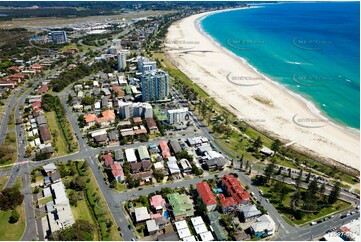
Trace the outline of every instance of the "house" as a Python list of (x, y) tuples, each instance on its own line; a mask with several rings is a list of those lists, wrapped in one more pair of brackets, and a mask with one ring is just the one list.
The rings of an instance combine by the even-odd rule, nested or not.
[(85, 115), (84, 118), (86, 126), (92, 126), (96, 124), (96, 118), (97, 118), (96, 114), (87, 114), (89, 115)]
[(264, 147), (260, 150), (260, 154), (261, 153), (268, 157), (268, 156), (272, 156), (274, 153), (274, 151), (266, 147)]
[(270, 216), (268, 215), (263, 215), (257, 219), (256, 222), (252, 223), (250, 227), (250, 230), (253, 235), (257, 238), (263, 238), (274, 234), (276, 226), (274, 222)]
[(117, 150), (115, 151), (114, 152), (114, 160), (117, 162), (123, 162), (124, 160), (123, 150)]
[(122, 182), (124, 179), (124, 173), (122, 168), (120, 164), (119, 163), (115, 163), (111, 165), (111, 170), (114, 177), (117, 182)]
[(221, 218), (221, 214), (216, 210), (214, 211), (208, 212), (206, 216), (207, 221), (210, 225), (211, 224), (216, 221), (217, 221)]
[(51, 145), (51, 143), (46, 143), (48, 144), (40, 144), (39, 147), (38, 153), (42, 154), (46, 154), (51, 155), (55, 152), (54, 148)]
[(134, 163), (130, 163), (131, 168), (131, 172), (134, 174), (135, 173), (139, 173), (141, 171), (142, 167), (142, 163), (140, 162), (132, 162)]
[(149, 234), (151, 235), (156, 233), (159, 229), (159, 227), (155, 220), (151, 219), (153, 220), (147, 220), (146, 222), (146, 226)]
[(161, 195), (155, 195), (153, 196), (149, 199), (149, 201), (151, 206), (154, 211), (158, 211), (163, 209), (163, 208), (166, 204), (166, 202)]
[(230, 212), (234, 211), (234, 210), (238, 205), (237, 201), (232, 197), (225, 197), (223, 193), (219, 194), (220, 200), (222, 211), (225, 215), (226, 214)]
[(104, 165), (108, 167), (109, 167), (114, 163), (113, 160), (112, 155), (110, 154), (106, 154), (104, 155), (103, 156)]
[(222, 170), (224, 167), (226, 163), (226, 162), (225, 158), (221, 157), (217, 157), (219, 158), (208, 159), (210, 160), (205, 160), (205, 164), (207, 169), (210, 170)]
[(113, 130), (109, 132), (108, 133), (109, 144), (115, 144), (119, 142), (119, 137), (118, 130)]
[(187, 159), (184, 158), (179, 161), (179, 165), (183, 173), (192, 173), (192, 167), (190, 163)]
[(197, 235), (199, 235), (208, 231), (208, 230), (201, 216), (196, 216), (198, 217), (193, 217), (190, 219), (193, 226), (194, 230), (195, 231)]
[(163, 141), (160, 141), (159, 145), (162, 153), (162, 157), (165, 158), (167, 158), (171, 156), (169, 147), (168, 146), (166, 142), (167, 141), (161, 140)]
[(169, 157), (169, 158), (167, 163), (170, 174), (173, 176), (179, 177), (181, 172), (176, 160), (175, 157)]
[(171, 140), (169, 143), (170, 146), (174, 154), (176, 154), (182, 151), (182, 149), (178, 142), (174, 140)]
[(154, 134), (159, 133), (159, 130), (154, 119), (155, 118), (150, 117), (145, 119), (147, 128), (148, 128), (149, 134)]
[(254, 205), (250, 205), (242, 206), (239, 210), (239, 212), (243, 221), (246, 222), (250, 221), (251, 220), (255, 219), (261, 216), (263, 214), (257, 209), (256, 205), (252, 204)]
[(117, 86), (112, 86), (112, 89), (114, 93), (117, 93), (115, 94), (119, 97), (123, 97), (125, 96), (125, 92), (124, 91), (121, 87)]
[(44, 183), (44, 188), (47, 187), (49, 187), (51, 185), (51, 181), (49, 176), (45, 176), (47, 177), (44, 177), (44, 181), (43, 185)]
[(199, 237), (201, 241), (213, 241), (214, 239), (213, 235), (212, 235), (211, 231), (209, 231), (199, 234)]
[(150, 161), (150, 156), (149, 154), (146, 146), (139, 146), (137, 150), (138, 150), (139, 157), (141, 161)]
[(178, 234), (179, 238), (183, 240), (185, 238), (191, 236), (191, 233), (187, 224), (186, 220), (180, 220), (182, 221), (177, 221), (174, 223)]
[(51, 190), (50, 187), (46, 187), (48, 188), (44, 188), (43, 191), (43, 197), (47, 197), (52, 196)]
[(141, 125), (138, 127), (134, 127), (133, 129), (134, 131), (134, 135), (138, 135), (147, 134), (147, 131), (145, 127)]
[(48, 91), (48, 86), (41, 86), (38, 90), (38, 92), (44, 93)]
[(150, 160), (146, 160), (141, 162), (142, 166), (142, 170), (144, 171), (148, 171), (151, 170), (152, 166), (152, 164)]
[(47, 124), (46, 118), (45, 117), (41, 115), (41, 116), (36, 117), (36, 121), (39, 127), (40, 126), (46, 124)]
[(239, 204), (246, 204), (250, 202), (251, 195), (250, 197), (250, 195), (244, 188), (240, 183), (238, 179), (232, 174), (229, 174), (222, 177), (222, 186), (225, 191), (227, 191), (227, 194), (233, 197), (235, 201)]
[(44, 143), (50, 143), (51, 141), (51, 135), (49, 129), (47, 125), (43, 125), (39, 127), (39, 132), (41, 140)]
[(226, 241), (227, 239), (227, 237), (223, 228), (220, 224), (218, 220), (214, 222), (210, 225), (210, 229), (213, 233), (214, 234), (217, 241)]
[(115, 115), (114, 110), (106, 110), (101, 113), (102, 115), (102, 117), (98, 118), (95, 119), (96, 123), (100, 124), (102, 126), (108, 126), (113, 123), (114, 123), (115, 119)]
[(192, 201), (189, 198), (186, 194), (172, 193), (173, 194), (168, 194), (167, 197), (169, 203), (172, 208), (172, 212), (175, 220), (180, 220), (189, 217), (194, 216), (194, 210)]
[(50, 163), (44, 166), (43, 167), (44, 172), (48, 175), (49, 175), (56, 172), (58, 170), (54, 163)]
[(61, 181), (61, 176), (59, 171), (57, 171), (55, 172), (50, 174), (50, 178), (53, 184), (54, 183)]
[(135, 208), (134, 213), (135, 218), (135, 222), (138, 224), (138, 223), (145, 222), (145, 221), (150, 219), (150, 213), (149, 215), (148, 211), (146, 207), (138, 207), (140, 208)]
[(132, 178), (135, 179), (136, 179), (140, 178), (142, 182), (145, 182), (146, 183), (151, 181), (153, 177), (153, 172), (151, 171), (146, 171), (148, 172), (144, 172), (133, 174), (132, 173)]
[(104, 145), (106, 144), (108, 140), (106, 132), (104, 133), (106, 134), (100, 134), (93, 136), (94, 142), (96, 142), (98, 144)]
[(137, 160), (134, 149), (130, 148), (128, 149), (126, 149), (125, 152), (126, 157), (128, 162), (132, 163), (133, 162), (137, 162)]
[(208, 183), (206, 182), (201, 182), (196, 184), (196, 188), (197, 192), (201, 198), (203, 203), (206, 205), (207, 209), (207, 211), (212, 211), (216, 209), (217, 203), (216, 197), (214, 195)]

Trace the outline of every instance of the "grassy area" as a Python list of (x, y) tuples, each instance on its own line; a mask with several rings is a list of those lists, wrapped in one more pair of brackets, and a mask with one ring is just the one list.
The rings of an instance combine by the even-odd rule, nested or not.
[(16, 102), (16, 103), (12, 110), (11, 111), (8, 122), (8, 130), (10, 130), (15, 128), (15, 119), (14, 112), (15, 114), (15, 109), (17, 106), (18, 102)]
[(0, 240), (5, 241), (19, 241), (25, 229), (25, 216), (24, 209), (23, 205), (19, 205), (16, 209), (20, 215), (20, 218), (18, 222), (14, 224), (10, 224), (8, 221), (10, 216), (11, 216), (11, 210), (5, 211), (0, 211), (0, 224), (1, 222), (0, 231)]
[[(85, 220), (92, 223), (96, 229), (96, 222), (95, 222), (91, 212), (85, 200), (81, 200), (77, 202), (77, 206), (71, 206), (72, 212), (75, 220), (80, 219)], [(94, 239), (95, 241), (99, 240), (99, 235), (97, 231), (95, 231), (94, 235)]]
[(5, 139), (5, 145), (10, 145), (16, 147), (17, 147), (16, 138), (16, 132), (14, 131), (10, 132), (8, 132)]
[[(99, 240), (118, 241), (122, 239), (118, 231), (115, 223), (103, 196), (100, 190), (96, 180), (93, 174), (89, 168), (85, 171), (80, 167), (83, 167), (84, 161), (78, 162), (78, 170), (80, 175), (84, 175), (88, 180), (86, 184), (86, 188), (84, 202), (86, 202), (89, 208), (90, 213), (91, 213), (98, 225), (100, 230), (100, 236)], [(110, 228), (107, 228), (107, 222), (111, 221), (112, 225)]]
[(123, 184), (117, 183), (117, 190), (120, 191), (126, 191), (127, 189), (125, 185)]
[[(25, 229), (25, 217), (24, 204), (20, 204), (22, 205), (16, 207), (17, 212), (19, 213), (20, 217), (17, 223), (11, 224), (8, 222), (9, 218), (11, 215), (11, 210), (5, 211), (0, 211), (0, 240), (3, 241), (16, 241), (20, 240), (23, 233)], [(15, 181), (15, 186), (17, 186), (21, 187), (21, 179), (20, 177)], [(4, 182), (1, 178), (0, 182)]]
[(67, 143), (62, 131), (61, 130), (57, 121), (54, 110), (50, 112), (45, 112), (44, 114), (47, 120), (47, 123), (52, 136), (52, 143), (54, 143), (54, 149), (58, 152), (56, 153), (60, 156), (67, 154)]
[(0, 176), (0, 190), (4, 189), (3, 188), (6, 184), (9, 178), (9, 176)]
[(38, 200), (39, 204), (43, 205), (47, 203), (48, 202), (49, 202), (53, 200), (52, 196), (47, 197), (43, 198), (42, 198)]
[[(317, 213), (308, 213), (304, 212), (302, 218), (303, 219), (295, 219), (291, 209), (290, 208), (292, 192), (287, 193), (281, 202), (279, 196), (272, 191), (272, 186), (258, 186), (264, 193), (265, 195), (279, 212), (284, 215), (284, 217), (294, 224), (299, 225), (303, 225), (327, 216), (331, 214), (338, 213), (347, 209), (351, 207), (351, 205), (345, 201), (339, 200), (330, 207), (324, 207)], [(295, 188), (290, 185), (286, 185), (291, 191)], [(306, 190), (305, 189), (301, 189), (301, 192)]]

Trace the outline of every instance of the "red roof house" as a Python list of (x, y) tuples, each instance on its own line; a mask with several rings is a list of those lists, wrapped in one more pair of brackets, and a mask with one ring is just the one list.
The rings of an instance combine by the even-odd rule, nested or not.
[(217, 203), (217, 201), (208, 183), (206, 182), (201, 182), (196, 184), (197, 191), (200, 196), (202, 199), (203, 203), (207, 206), (207, 210), (210, 211), (211, 211), (215, 210)]
[(103, 154), (103, 159), (105, 166), (106, 166), (110, 167), (114, 162), (113, 163), (113, 159), (111, 155), (112, 154), (105, 154), (104, 156)]
[(220, 201), (222, 208), (223, 213), (227, 213), (232, 211), (238, 204), (234, 198), (232, 197), (226, 197), (222, 194), (220, 194), (219, 197), (220, 197)]
[(171, 156), (169, 146), (168, 148), (167, 142), (162, 140), (163, 141), (160, 141), (159, 145), (162, 152), (162, 156), (163, 158), (167, 158)]
[(245, 204), (249, 202), (251, 197), (250, 195), (244, 188), (240, 183), (238, 179), (232, 174), (227, 174), (229, 175), (225, 175), (222, 179), (222, 183), (223, 187), (227, 190), (228, 194), (234, 198), (239, 204)]
[(123, 181), (124, 179), (124, 173), (122, 168), (120, 164), (118, 163), (116, 163), (111, 165), (112, 173), (115, 179), (119, 182)]

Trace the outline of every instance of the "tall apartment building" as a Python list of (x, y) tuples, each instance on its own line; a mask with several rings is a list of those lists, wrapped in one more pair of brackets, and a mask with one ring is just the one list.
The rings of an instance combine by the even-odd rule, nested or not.
[(126, 52), (122, 51), (118, 51), (117, 54), (117, 60), (118, 70), (124, 69), (126, 66)]
[(168, 122), (171, 124), (179, 124), (184, 122), (188, 120), (188, 108), (182, 108), (178, 109), (168, 110), (167, 113)]
[(156, 61), (150, 61), (148, 58), (144, 57), (138, 57), (138, 70), (143, 74), (157, 70), (156, 69)]
[(147, 103), (141, 103), (123, 102), (119, 102), (119, 114), (122, 119), (128, 119), (134, 117), (141, 117), (148, 118), (153, 117), (153, 112), (151, 104)]
[(58, 44), (62, 44), (67, 42), (67, 36), (65, 31), (51, 31), (49, 34), (49, 36), (52, 42)]
[(150, 72), (142, 75), (141, 79), (142, 93), (142, 100), (145, 101), (156, 101), (163, 100), (167, 99), (167, 98), (169, 94), (169, 78), (168, 73), (165, 72), (161, 70), (155, 70), (157, 71)]

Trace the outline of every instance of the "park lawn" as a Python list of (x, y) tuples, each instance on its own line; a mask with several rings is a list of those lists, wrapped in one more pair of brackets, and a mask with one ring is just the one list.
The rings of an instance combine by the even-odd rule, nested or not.
[(12, 211), (11, 210), (5, 211), (0, 211), (0, 225), (1, 223), (0, 230), (0, 240), (3, 241), (19, 241), (21, 238), (24, 232), (25, 228), (25, 215), (24, 208), (23, 204), (19, 206), (18, 205), (16, 209), (20, 215), (20, 218), (18, 222), (14, 224), (10, 224), (8, 221)]
[[(11, 216), (11, 210), (5, 211), (1, 211), (0, 209), (0, 240), (3, 241), (15, 241), (19, 241), (21, 238), (24, 232), (25, 228), (25, 218), (24, 203), (22, 203), (22, 204), (16, 207), (16, 209), (19, 213), (20, 217), (18, 222), (14, 224), (10, 224), (8, 221), (10, 216)], [(21, 187), (22, 182), (20, 176), (16, 181), (14, 185), (15, 186), (19, 186), (20, 189)]]
[[(288, 193), (284, 198), (281, 203), (278, 199), (277, 195), (271, 191), (271, 186), (268, 187), (264, 186), (258, 186), (258, 188), (262, 190), (267, 198), (268, 198), (274, 207), (282, 214), (286, 217), (288, 221), (296, 225), (305, 225), (311, 222), (330, 215), (331, 214), (338, 213), (350, 208), (352, 206), (348, 203), (339, 199), (337, 202), (330, 207), (325, 207), (316, 214), (312, 213), (305, 213), (301, 220), (294, 219), (292, 214), (288, 214), (287, 210), (290, 206), (292, 192)], [(289, 185), (285, 185), (288, 187), (294, 187)], [(301, 192), (306, 190), (301, 188)]]
[(89, 222), (93, 225), (95, 229), (94, 234), (94, 241), (98, 241), (99, 239), (96, 222), (95, 222), (90, 210), (85, 200), (78, 200), (76, 208), (75, 206), (71, 206), (72, 212), (75, 220), (81, 219)]
[(57, 121), (54, 110), (50, 112), (45, 112), (44, 114), (47, 120), (47, 123), (52, 136), (52, 140), (55, 144), (55, 147), (54, 147), (57, 152), (58, 156), (61, 156), (67, 154), (67, 143), (64, 136), (62, 131)]

